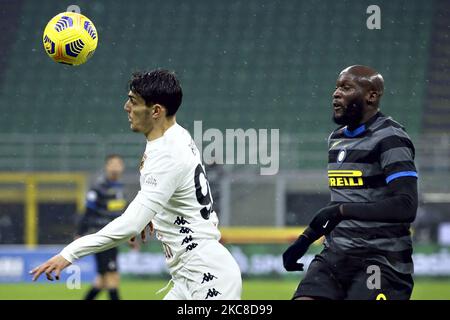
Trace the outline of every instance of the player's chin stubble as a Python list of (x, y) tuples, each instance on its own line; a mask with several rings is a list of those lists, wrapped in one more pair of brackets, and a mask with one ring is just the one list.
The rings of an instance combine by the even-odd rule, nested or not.
[(339, 116), (337, 116), (334, 112), (333, 115), (333, 120), (336, 124), (341, 125), (347, 125), (351, 126), (354, 125), (358, 125), (361, 121), (363, 117), (363, 104), (361, 100), (355, 98), (355, 99), (349, 102), (344, 108), (343, 113)]
[(131, 122), (130, 124), (130, 129), (134, 132), (138, 132), (139, 131)]

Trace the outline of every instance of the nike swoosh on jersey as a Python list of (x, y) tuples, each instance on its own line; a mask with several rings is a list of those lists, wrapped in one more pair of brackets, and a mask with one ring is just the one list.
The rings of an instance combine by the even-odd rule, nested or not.
[(331, 145), (330, 149), (331, 149), (343, 141), (340, 140), (335, 142)]

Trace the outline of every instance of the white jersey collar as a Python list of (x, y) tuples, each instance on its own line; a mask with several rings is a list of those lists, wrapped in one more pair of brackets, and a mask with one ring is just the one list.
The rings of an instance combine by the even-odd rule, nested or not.
[(166, 130), (162, 136), (157, 138), (153, 140), (147, 140), (147, 146), (152, 146), (156, 144), (161, 143), (159, 142), (164, 140), (163, 139), (174, 134), (180, 126), (176, 121), (175, 123)]

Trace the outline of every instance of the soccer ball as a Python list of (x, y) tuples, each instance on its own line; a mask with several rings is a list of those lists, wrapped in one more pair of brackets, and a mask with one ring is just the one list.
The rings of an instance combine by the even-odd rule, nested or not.
[(54, 61), (65, 64), (72, 65), (79, 65), (85, 63), (94, 53), (96, 49), (98, 41), (98, 33), (93, 23), (88, 18), (81, 14), (73, 12), (63, 12), (52, 18), (48, 23), (44, 31), (43, 38), (43, 43), (45, 51)]

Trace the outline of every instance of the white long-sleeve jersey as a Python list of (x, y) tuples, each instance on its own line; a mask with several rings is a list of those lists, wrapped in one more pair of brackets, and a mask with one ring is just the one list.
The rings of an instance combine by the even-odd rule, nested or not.
[(212, 209), (212, 198), (199, 152), (189, 133), (175, 122), (160, 138), (148, 142), (140, 166), (140, 183), (141, 189), (123, 214), (96, 233), (79, 238), (70, 244), (61, 251), (61, 255), (70, 262), (89, 254), (103, 251), (116, 246), (132, 237), (138, 235), (152, 220), (157, 237), (162, 243), (170, 272), (173, 273), (183, 266), (184, 262), (189, 259), (189, 254), (196, 250), (201, 250), (201, 245), (204, 240), (220, 240), (220, 233), (217, 227), (218, 223), (217, 215)]

